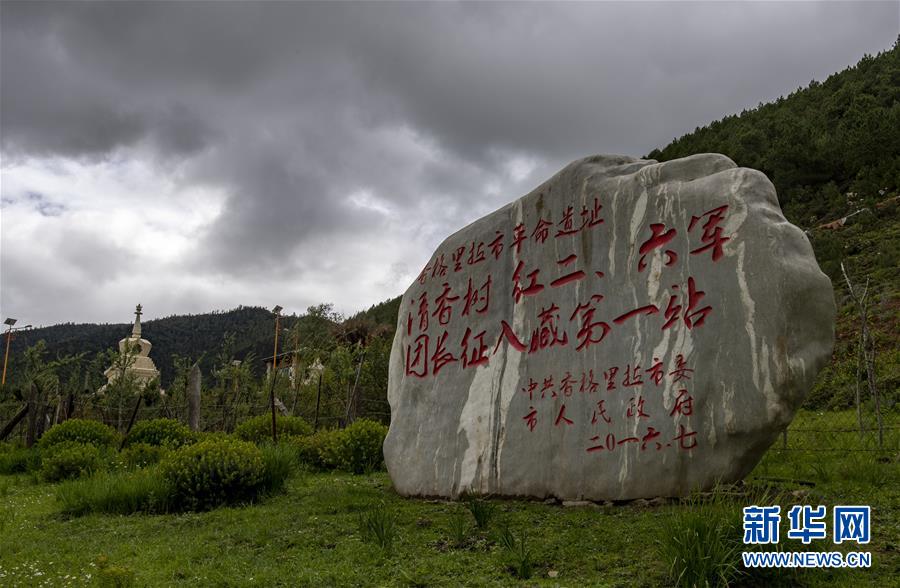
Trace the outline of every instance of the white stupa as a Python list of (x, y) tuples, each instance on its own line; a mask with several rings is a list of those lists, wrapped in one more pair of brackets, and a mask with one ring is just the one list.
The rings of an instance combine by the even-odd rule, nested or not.
[[(133, 363), (124, 371), (128, 374), (132, 374), (142, 389), (150, 380), (159, 379), (159, 372), (149, 355), (152, 345), (148, 340), (141, 338), (141, 326), (140, 317), (142, 313), (142, 306), (138, 303), (135, 313), (135, 319), (131, 335), (121, 340), (118, 345), (120, 354), (133, 353)], [(108, 385), (113, 383), (120, 375), (121, 370), (115, 366), (111, 366), (104, 373), (108, 381)]]

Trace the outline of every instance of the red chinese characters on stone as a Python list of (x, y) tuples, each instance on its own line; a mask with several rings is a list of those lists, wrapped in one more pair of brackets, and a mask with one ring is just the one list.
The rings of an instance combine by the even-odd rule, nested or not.
[(499, 259), (500, 255), (503, 250), (503, 243), (504, 235), (501, 231), (497, 230), (496, 235), (494, 239), (488, 246), (490, 248), (495, 260)]
[[(551, 282), (551, 287), (559, 287), (574, 281), (578, 281), (586, 277), (585, 271), (579, 270), (575, 270), (556, 279)], [(558, 261), (558, 265), (567, 266), (577, 260), (577, 255), (573, 254), (563, 259)]]
[(533, 406), (529, 406), (530, 412), (523, 417), (523, 421), (524, 420), (529, 430), (533, 432), (536, 426), (537, 422), (537, 412)]
[(685, 450), (690, 450), (697, 446), (698, 443), (696, 439), (697, 433), (696, 431), (688, 432), (683, 424), (679, 424), (679, 433), (672, 441), (674, 442), (678, 440), (679, 448)]
[(601, 400), (597, 402), (597, 407), (594, 411), (592, 417), (591, 423), (595, 425), (598, 421), (598, 417), (608, 424), (612, 424), (612, 420), (607, 414), (606, 409), (604, 405), (606, 400)]
[(467, 317), (472, 309), (478, 314), (483, 314), (488, 310), (490, 302), (490, 296), (492, 280), (492, 276), (490, 274), (482, 285), (476, 288), (473, 286), (473, 282), (471, 278), (468, 279), (468, 284), (464, 308), (461, 315)]
[(542, 291), (546, 286), (537, 282), (537, 277), (540, 271), (538, 268), (527, 274), (527, 279), (529, 280), (529, 284), (523, 288), (522, 281), (524, 271), (524, 261), (519, 261), (514, 272), (512, 277), (513, 283), (513, 296), (516, 303), (520, 301), (522, 297), (535, 295)]
[(558, 415), (555, 421), (555, 426), (559, 426), (561, 422), (567, 425), (572, 425), (573, 421), (565, 416), (566, 405), (562, 404)]
[(604, 222), (604, 219), (600, 217), (602, 206), (598, 198), (594, 197), (593, 200), (593, 205), (590, 209), (586, 206), (583, 206), (581, 213), (583, 221), (583, 228), (592, 228)]
[(686, 416), (689, 416), (693, 414), (693, 405), (692, 407), (693, 398), (689, 394), (687, 390), (683, 389), (678, 391), (679, 392), (672, 410), (669, 414), (672, 416), (679, 414)]
[(576, 350), (579, 351), (592, 345), (601, 343), (612, 328), (606, 322), (593, 320), (597, 309), (592, 305), (602, 300), (603, 295), (593, 295), (588, 303), (579, 304), (570, 317), (570, 321), (574, 321), (580, 313), (580, 327), (576, 335), (579, 341)]
[(514, 227), (513, 234), (513, 240), (512, 245), (515, 249), (517, 255), (521, 252), (521, 248), (522, 244), (526, 239), (526, 229), (524, 223), (519, 223)]
[(461, 360), (463, 369), (488, 364), (489, 359), (485, 352), (490, 348), (483, 342), (487, 331), (482, 331), (476, 335), (472, 336), (473, 331), (467, 327), (462, 342)]
[(421, 378), (428, 376), (428, 367), (429, 337), (425, 334), (421, 334), (415, 339), (414, 343), (406, 346), (405, 361), (406, 375)]
[(541, 218), (532, 233), (533, 241), (543, 244), (549, 236), (549, 230), (553, 225), (552, 221)]
[(445, 344), (448, 337), (448, 332), (444, 331), (442, 335), (438, 339), (432, 358), (433, 366), (432, 373), (435, 377), (446, 364), (458, 361), (459, 360), (446, 349)]
[(437, 317), (440, 325), (447, 325), (452, 317), (452, 303), (461, 298), (457, 295), (451, 295), (451, 289), (448, 283), (443, 283), (443, 290), (439, 296), (435, 299), (436, 308), (431, 315)]
[(432, 278), (439, 277), (444, 277), (447, 272), (447, 267), (444, 261), (444, 256), (442, 253), (435, 262), (435, 264), (432, 269), (431, 276)]
[(639, 418), (649, 418), (650, 415), (644, 412), (644, 407), (645, 401), (643, 397), (639, 396), (637, 397), (632, 397), (629, 401), (629, 405), (626, 412), (626, 417), (632, 418), (636, 416)]
[(574, 206), (569, 205), (564, 212), (562, 220), (557, 225), (558, 229), (555, 235), (556, 238), (563, 236), (573, 235), (578, 233), (582, 229), (584, 225), (574, 229)]
[[(688, 305), (682, 314), (682, 305), (677, 294), (671, 295), (664, 313), (666, 321), (661, 328), (664, 330), (670, 328), (681, 317), (689, 330), (703, 325), (708, 314), (712, 311), (712, 307), (708, 305), (698, 309), (697, 307), (705, 296), (705, 291), (697, 290), (695, 282), (693, 277), (688, 277)], [(672, 290), (679, 290), (678, 285), (673, 285)]]
[(673, 377), (672, 379), (673, 383), (683, 380), (690, 380), (691, 378), (690, 374), (694, 373), (694, 369), (686, 367), (686, 362), (682, 354), (676, 354), (676, 368), (668, 374)]
[(705, 245), (689, 252), (692, 255), (700, 254), (708, 250), (712, 250), (711, 257), (713, 262), (717, 262), (723, 255), (723, 244), (731, 238), (722, 236), (723, 229), (718, 225), (724, 220), (728, 205), (724, 205), (705, 212), (699, 216), (692, 216), (688, 229), (690, 233), (697, 223), (704, 219), (702, 226), (701, 240)]
[(471, 266), (483, 262), (486, 258), (484, 248), (484, 242), (478, 242), (477, 247), (474, 241), (470, 244), (469, 253), (467, 260), (467, 264)]
[(556, 346), (564, 346), (568, 344), (568, 334), (563, 331), (561, 337), (558, 324), (559, 320), (559, 307), (553, 303), (549, 308), (542, 309), (539, 315), (539, 326), (532, 334), (529, 349), (529, 353), (534, 353), (549, 347)]
[[(667, 230), (665, 225), (661, 223), (651, 223), (650, 228), (652, 235), (640, 246), (639, 250), (640, 258), (638, 264), (638, 271), (641, 272), (646, 268), (646, 255), (656, 249), (662, 247), (671, 241), (676, 236), (677, 232), (675, 228)], [(678, 257), (676, 253), (670, 249), (665, 249), (666, 260), (664, 265), (671, 266), (677, 261)]]

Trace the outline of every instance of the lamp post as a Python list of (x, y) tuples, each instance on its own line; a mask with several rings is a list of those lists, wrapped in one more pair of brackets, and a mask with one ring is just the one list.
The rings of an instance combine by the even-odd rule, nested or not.
[(18, 319), (8, 318), (3, 322), (8, 328), (6, 334), (6, 345), (4, 357), (2, 376), (0, 379), (0, 386), (5, 385), (10, 344), (13, 332), (30, 328), (33, 325), (27, 325), (23, 327), (13, 328)]
[(272, 421), (272, 436), (273, 444), (277, 443), (276, 418), (274, 398), (275, 400), (275, 383), (277, 376), (277, 363), (278, 347), (279, 325), (280, 313), (282, 309), (281, 305), (277, 305), (272, 309), (275, 316), (275, 331), (274, 344), (272, 381), (270, 386), (270, 402)]

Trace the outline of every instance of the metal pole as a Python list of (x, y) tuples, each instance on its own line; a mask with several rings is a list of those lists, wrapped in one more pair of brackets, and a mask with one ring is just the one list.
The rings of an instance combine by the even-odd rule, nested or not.
[(7, 337), (4, 359), (2, 376), (2, 380), (0, 380), (0, 385), (5, 385), (6, 374), (7, 370), (7, 365), (10, 345), (12, 326), (9, 326), (6, 335)]
[(320, 370), (318, 377), (318, 388), (317, 395), (315, 412), (314, 421), (314, 431), (316, 431), (318, 426), (319, 414), (320, 402), (322, 386), (322, 374)]
[(274, 343), (273, 366), (273, 370), (270, 396), (270, 400), (272, 423), (272, 438), (273, 444), (277, 442), (276, 420), (276, 416), (274, 400), (275, 396), (275, 381), (277, 377), (277, 364), (278, 346), (279, 324), (279, 314), (276, 310), (275, 315), (275, 334)]

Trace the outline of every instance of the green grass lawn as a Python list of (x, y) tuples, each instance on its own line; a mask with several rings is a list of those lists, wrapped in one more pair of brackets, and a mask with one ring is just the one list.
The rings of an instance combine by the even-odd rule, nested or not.
[[(288, 482), (286, 492), (259, 504), (195, 514), (62, 517), (55, 495), (57, 485), (33, 482), (29, 476), (0, 476), (0, 586), (134, 585), (139, 586), (364, 586), (481, 585), (646, 586), (666, 585), (668, 565), (656, 551), (669, 519), (691, 506), (647, 503), (572, 508), (538, 502), (498, 500), (488, 530), (479, 531), (462, 503), (399, 498), (393, 491), (387, 474), (361, 475), (321, 473), (297, 475)], [(900, 478), (897, 454), (814, 454), (772, 449), (748, 481), (753, 489), (770, 482), (784, 513), (793, 503), (824, 504), (830, 509), (836, 504), (870, 504), (873, 510), (872, 541), (868, 546), (839, 546), (840, 550), (872, 551), (873, 567), (867, 570), (806, 570), (785, 576), (788, 585), (829, 586), (900, 586)], [(396, 538), (389, 552), (361, 538), (359, 517), (382, 503), (396, 519)], [(534, 573), (528, 581), (515, 576), (509, 554), (498, 542), (497, 533), (504, 525), (526, 538)], [(463, 542), (454, 541), (453, 522), (463, 516), (467, 528)], [(751, 503), (740, 486), (733, 500), (736, 510)], [(829, 539), (812, 544), (815, 551), (837, 550)], [(782, 539), (785, 550), (800, 550), (800, 544)], [(769, 585), (770, 578), (753, 585)]]

